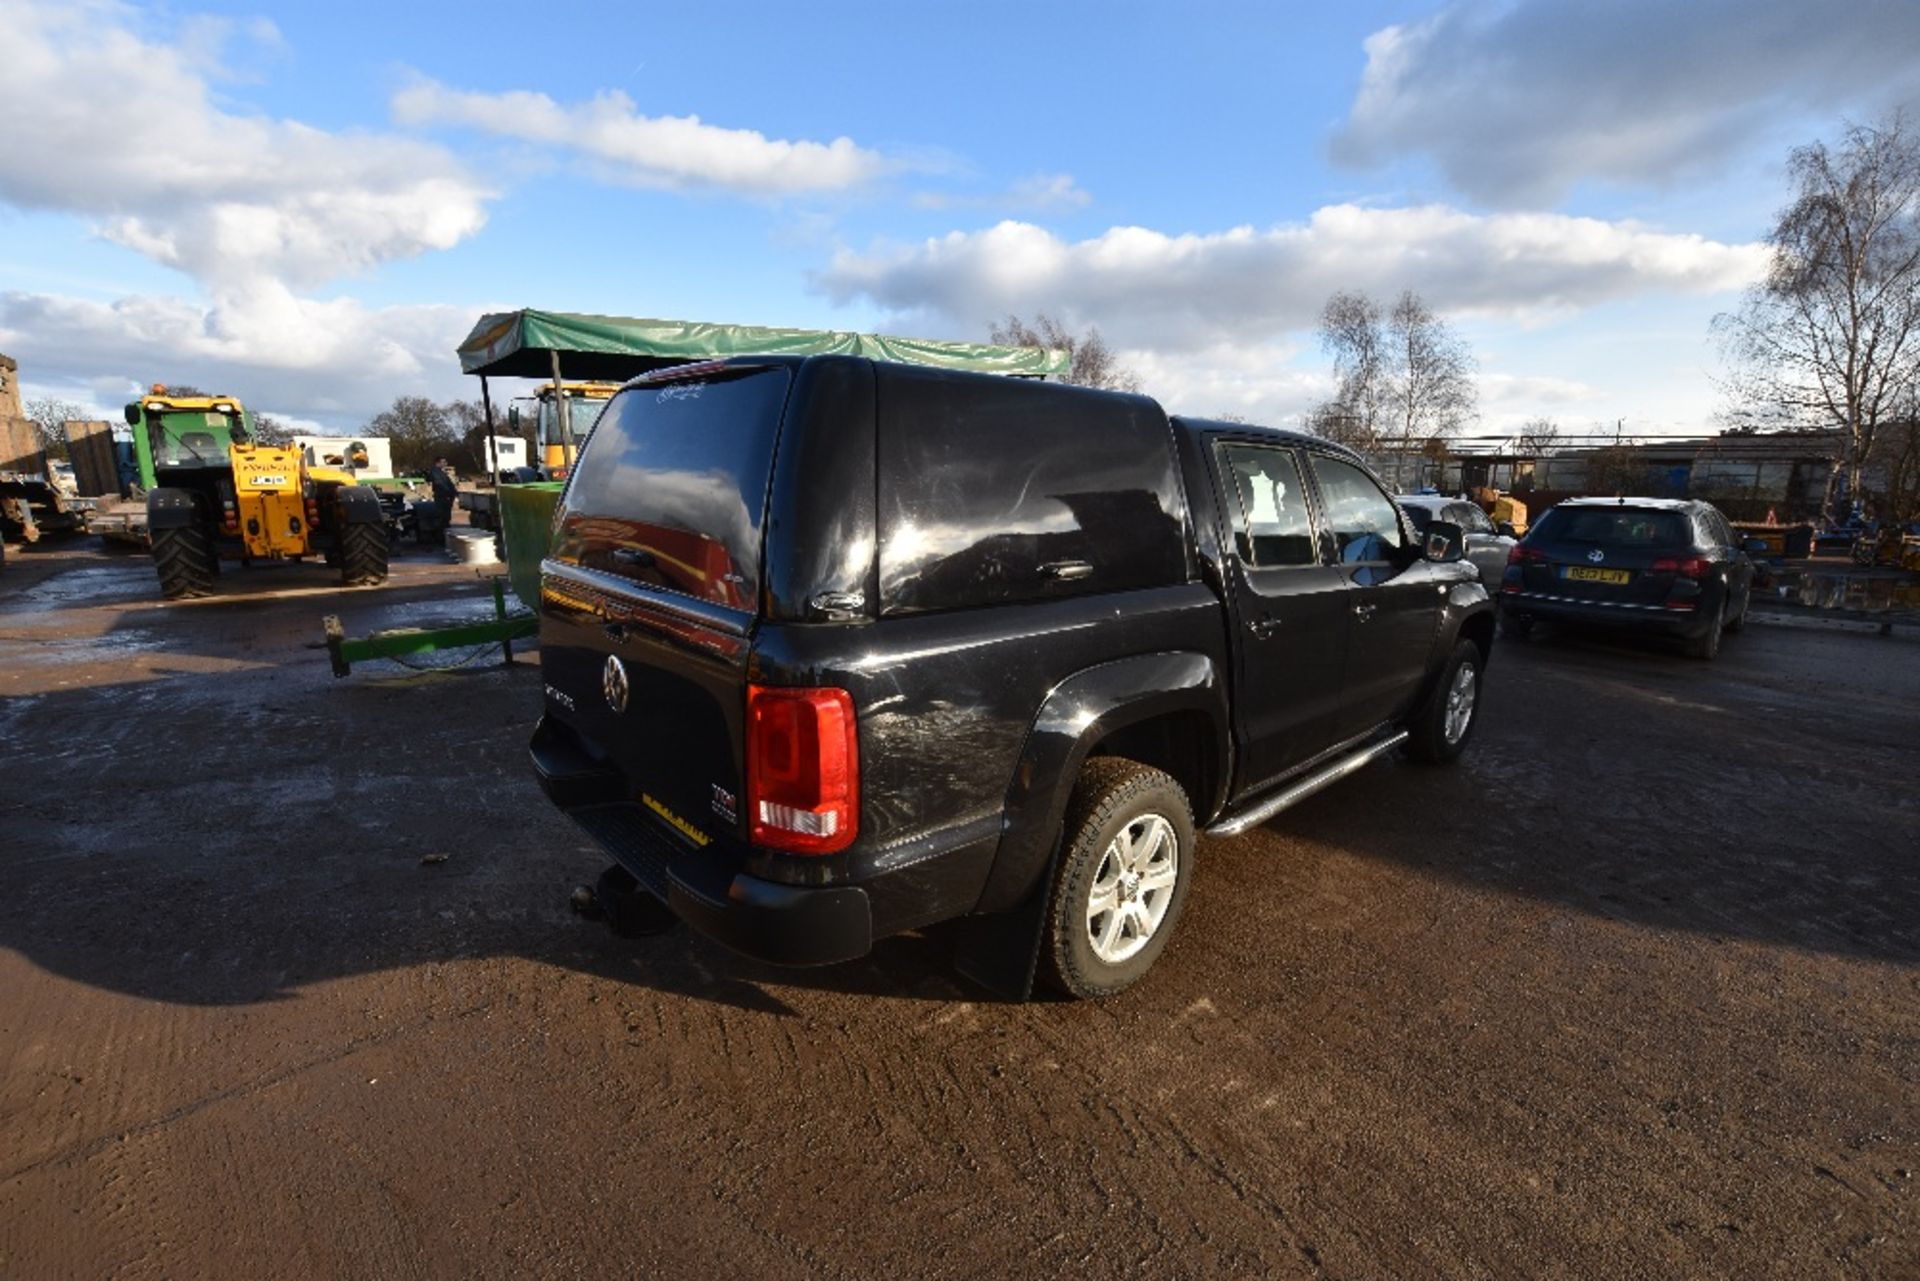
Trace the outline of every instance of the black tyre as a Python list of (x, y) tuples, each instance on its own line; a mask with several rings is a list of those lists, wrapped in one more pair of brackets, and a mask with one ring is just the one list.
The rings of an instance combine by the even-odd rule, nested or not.
[(1534, 632), (1535, 620), (1528, 616), (1503, 611), (1499, 617), (1500, 632), (1503, 637), (1521, 641), (1529, 639)]
[(1688, 638), (1684, 645), (1687, 656), (1706, 661), (1712, 661), (1718, 654), (1723, 630), (1727, 623), (1726, 601), (1724, 595), (1717, 604), (1710, 623), (1701, 635)]
[(1048, 913), (1042, 956), (1043, 973), (1053, 986), (1076, 998), (1097, 998), (1117, 994), (1141, 978), (1165, 949), (1185, 901), (1193, 863), (1194, 831), (1189, 801), (1178, 783), (1162, 771), (1122, 758), (1095, 758), (1082, 769), (1068, 805)]
[(1483, 684), (1481, 676), (1485, 661), (1479, 647), (1470, 640), (1459, 641), (1430, 693), (1406, 724), (1408, 754), (1415, 760), (1431, 764), (1451, 763), (1464, 751), (1477, 722), (1478, 703)]
[(383, 584), (388, 578), (389, 546), (384, 529), (376, 523), (345, 524), (341, 529), (337, 551), (342, 583), (349, 586), (369, 586)]
[(197, 526), (157, 530), (151, 536), (152, 554), (163, 595), (168, 599), (204, 598), (212, 594), (217, 570), (217, 562), (211, 539), (205, 530)]

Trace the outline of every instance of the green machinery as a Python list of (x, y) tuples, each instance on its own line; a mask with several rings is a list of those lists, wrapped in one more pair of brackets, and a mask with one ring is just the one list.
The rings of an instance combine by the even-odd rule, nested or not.
[(171, 396), (158, 387), (125, 407), (125, 418), (132, 430), (139, 486), (145, 493), (145, 527), (163, 595), (171, 599), (209, 596), (222, 557), (242, 561), (300, 560), (318, 554), (339, 568), (343, 584), (373, 586), (387, 579), (389, 547), (378, 497), (357, 485), (351, 470), (307, 465), (300, 449), (259, 443), (252, 416), (235, 398)]

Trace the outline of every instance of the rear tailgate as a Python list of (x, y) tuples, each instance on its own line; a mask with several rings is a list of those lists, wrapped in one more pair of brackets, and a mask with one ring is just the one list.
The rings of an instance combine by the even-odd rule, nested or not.
[(547, 704), (543, 734), (593, 761), (610, 779), (594, 799), (642, 804), (685, 844), (721, 859), (742, 849), (743, 721), (748, 658), (761, 581), (761, 534), (775, 442), (790, 382), (787, 366), (727, 365), (667, 374), (619, 393), (601, 417), (556, 513), (553, 550), (543, 566), (541, 649)]
[[(1665, 602), (1676, 580), (1670, 560), (1686, 555), (1691, 536), (1685, 514), (1669, 510), (1623, 507), (1555, 508), (1528, 534), (1522, 579), (1525, 591), (1599, 603), (1656, 607)], [(1654, 568), (1663, 560), (1670, 562), (1667, 568)]]

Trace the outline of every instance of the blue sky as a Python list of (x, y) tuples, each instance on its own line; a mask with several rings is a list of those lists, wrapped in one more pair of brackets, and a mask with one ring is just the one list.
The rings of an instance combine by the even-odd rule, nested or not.
[(1842, 25), (1784, 0), (1275, 5), (965, 4), (503, 6), (409, 3), (119, 5), (93, 0), (0, 0), (10, 65), (0, 95), (0, 339), (32, 393), (109, 406), (147, 380), (193, 380), (292, 419), (355, 427), (398, 394), (472, 395), (451, 350), (482, 310), (513, 306), (974, 338), (1008, 310), (1097, 325), (1170, 409), (1293, 422), (1331, 389), (1311, 322), (1331, 289), (1417, 290), (1459, 327), (1477, 353), (1486, 431), (1545, 414), (1575, 432), (1624, 419), (1637, 432), (1706, 428), (1719, 402), (1708, 324), (1758, 272), (1787, 147), (1919, 98), (1920, 4), (1860, 0)]

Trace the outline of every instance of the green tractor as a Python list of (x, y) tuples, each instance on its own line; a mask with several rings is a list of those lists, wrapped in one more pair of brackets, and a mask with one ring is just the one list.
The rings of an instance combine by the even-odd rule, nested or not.
[(153, 392), (126, 406), (141, 488), (145, 490), (147, 532), (163, 595), (172, 600), (211, 595), (220, 560), (301, 560), (315, 554), (338, 567), (343, 585), (378, 585), (387, 579), (389, 544), (383, 512), (374, 490), (358, 485), (351, 470), (308, 466), (300, 449), (258, 443), (252, 415), (231, 397), (170, 397), (157, 385)]

